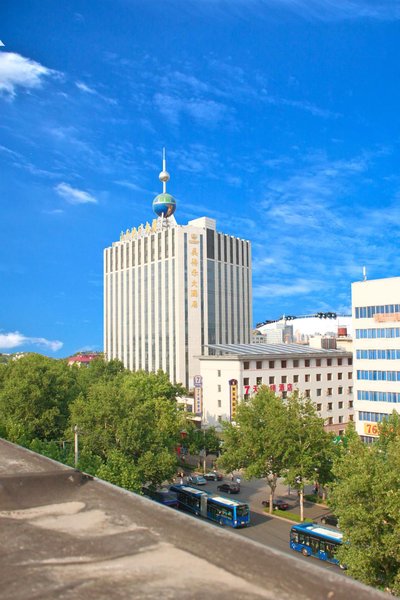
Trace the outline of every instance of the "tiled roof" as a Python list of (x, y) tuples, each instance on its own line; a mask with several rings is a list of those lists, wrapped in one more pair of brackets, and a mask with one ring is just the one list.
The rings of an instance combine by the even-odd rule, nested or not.
[(210, 344), (206, 345), (209, 349), (214, 350), (219, 354), (248, 355), (314, 355), (318, 354), (323, 355), (330, 354), (334, 355), (346, 353), (346, 351), (339, 349), (330, 350), (312, 347), (300, 344), (266, 344), (254, 343), (252, 344)]

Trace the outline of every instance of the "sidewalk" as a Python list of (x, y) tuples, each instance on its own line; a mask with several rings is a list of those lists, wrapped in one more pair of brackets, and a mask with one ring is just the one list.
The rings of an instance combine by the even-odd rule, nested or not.
[[(275, 494), (275, 498), (279, 498), (286, 501), (290, 505), (289, 512), (300, 514), (300, 504), (298, 495), (296, 489), (290, 488), (290, 486), (285, 485), (282, 480), (279, 480)], [(326, 505), (318, 504), (304, 500), (304, 518), (306, 518), (319, 522), (324, 515), (331, 513), (331, 509)], [(312, 494), (313, 490), (313, 485), (306, 485), (304, 491), (305, 495)]]

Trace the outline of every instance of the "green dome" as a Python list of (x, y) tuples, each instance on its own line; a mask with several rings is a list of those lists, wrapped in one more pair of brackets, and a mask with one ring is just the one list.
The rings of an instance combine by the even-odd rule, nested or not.
[(162, 216), (166, 218), (170, 217), (176, 210), (176, 202), (172, 195), (167, 193), (163, 193), (158, 195), (154, 198), (152, 206), (154, 211), (157, 216)]

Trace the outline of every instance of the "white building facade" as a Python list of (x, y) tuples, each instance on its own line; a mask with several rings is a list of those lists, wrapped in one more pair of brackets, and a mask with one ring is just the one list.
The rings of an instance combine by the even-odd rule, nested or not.
[(221, 343), (249, 343), (252, 325), (251, 246), (249, 241), (217, 232), (215, 220), (204, 217), (190, 221), (185, 225), (177, 225), (174, 217), (166, 219), (160, 218), (122, 233), (119, 240), (104, 250), (104, 351), (107, 359), (119, 358), (130, 370), (165, 371), (173, 382), (179, 382), (189, 389), (193, 388), (193, 377), (199, 375), (199, 356), (205, 352), (208, 344)]
[(316, 406), (318, 414), (324, 419), (326, 429), (342, 435), (348, 422), (353, 420), (353, 378), (352, 353), (341, 350), (323, 350), (295, 344), (252, 344), (240, 346), (215, 346), (213, 351), (221, 353), (217, 356), (205, 356), (200, 358), (200, 368), (203, 386), (203, 421), (205, 425), (216, 425), (223, 420), (234, 420), (236, 404), (254, 395), (261, 385), (265, 385), (284, 398), (295, 390), (312, 399)]
[(356, 430), (365, 442), (372, 442), (378, 435), (377, 424), (392, 413), (394, 409), (400, 412), (400, 277), (362, 281), (352, 283), (352, 310), (354, 335), (355, 413)]

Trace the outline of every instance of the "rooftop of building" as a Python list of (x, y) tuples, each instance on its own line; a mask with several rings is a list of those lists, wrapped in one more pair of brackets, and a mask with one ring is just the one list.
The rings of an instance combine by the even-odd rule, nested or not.
[(216, 220), (205, 216), (190, 220), (185, 224), (178, 224), (173, 214), (167, 219), (163, 219), (160, 217), (152, 219), (151, 223), (141, 224), (137, 227), (133, 227), (125, 231), (121, 231), (119, 241), (113, 242), (112, 247), (117, 246), (124, 242), (130, 241), (136, 239), (149, 236), (159, 232), (174, 228), (184, 229), (188, 227), (194, 227), (205, 230), (209, 229), (214, 231), (218, 234), (223, 235), (229, 238), (237, 239), (249, 243), (249, 240), (229, 234), (217, 231)]
[(98, 352), (86, 353), (88, 352), (84, 352), (77, 354), (68, 358), (68, 364), (79, 363), (88, 363), (95, 359), (103, 356), (103, 353)]
[(0, 520), (2, 535), (2, 558), (0, 562), (1, 598), (5, 600), (47, 599), (124, 600), (162, 598), (186, 599), (243, 599), (316, 600), (327, 599), (366, 600), (385, 596), (350, 579), (342, 574), (322, 569), (311, 561), (306, 565), (295, 556), (290, 556), (164, 506), (91, 477), (0, 439)]
[(339, 356), (352, 356), (352, 353), (339, 349), (329, 349), (315, 348), (302, 344), (273, 344), (252, 343), (248, 344), (208, 344), (207, 347), (211, 350), (219, 354), (207, 356), (202, 356), (201, 359), (209, 359), (235, 357), (242, 359), (251, 358), (268, 358), (285, 357), (290, 356), (291, 358), (302, 357), (321, 357), (326, 356), (330, 357)]
[(352, 325), (352, 319), (351, 315), (341, 315), (331, 312), (320, 312), (312, 315), (294, 316), (284, 316), (279, 319), (259, 323), (255, 326), (263, 333), (273, 330), (282, 328), (286, 326), (292, 326), (295, 333), (299, 332), (307, 336), (332, 334), (336, 335), (339, 328), (347, 328), (351, 333)]
[(352, 286), (363, 286), (370, 284), (374, 286), (389, 285), (392, 283), (395, 284), (399, 284), (400, 282), (400, 276), (394, 276), (392, 277), (381, 278), (373, 279), (368, 279), (368, 278), (358, 281), (352, 282)]

